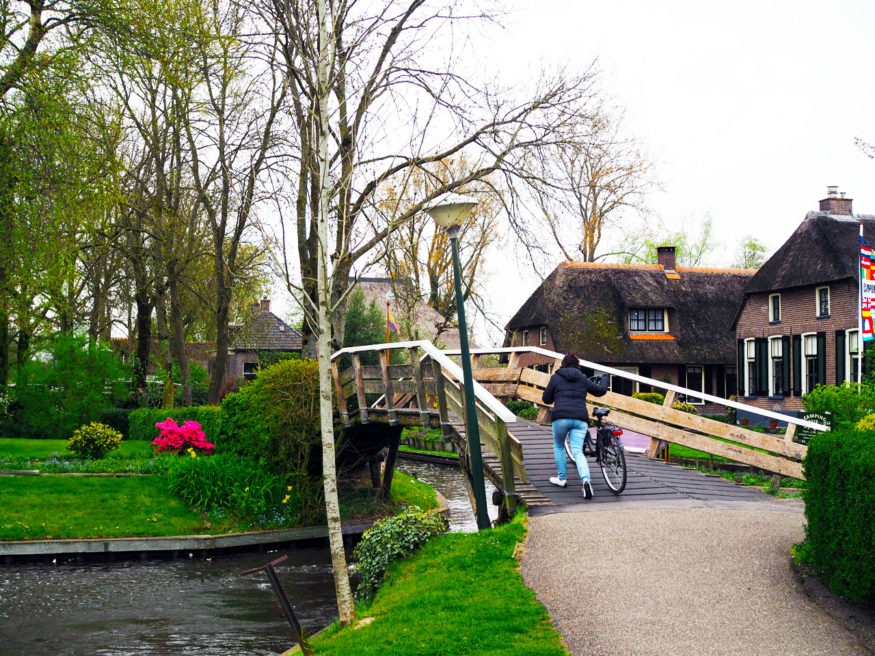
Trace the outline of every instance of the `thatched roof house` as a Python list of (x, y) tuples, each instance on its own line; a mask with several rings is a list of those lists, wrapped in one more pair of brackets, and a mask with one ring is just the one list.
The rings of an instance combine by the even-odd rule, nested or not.
[(633, 369), (642, 375), (683, 383), (688, 365), (713, 370), (714, 376), (705, 375), (704, 390), (726, 392), (723, 368), (735, 369), (736, 343), (732, 325), (738, 302), (754, 271), (746, 270), (675, 266), (674, 247), (660, 248), (660, 264), (632, 265), (567, 262), (559, 265), (507, 323), (505, 345), (540, 345), (558, 352), (576, 351), (584, 359), (613, 367)]

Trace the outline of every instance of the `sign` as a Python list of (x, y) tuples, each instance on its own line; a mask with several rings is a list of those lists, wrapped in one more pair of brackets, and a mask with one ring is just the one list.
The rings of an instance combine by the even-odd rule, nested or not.
[[(833, 425), (832, 418), (832, 414), (829, 412), (820, 413), (803, 411), (796, 412), (798, 418), (826, 426), (831, 429)], [(793, 441), (796, 443), (807, 445), (812, 436), (818, 433), (816, 430), (801, 426), (797, 426)]]

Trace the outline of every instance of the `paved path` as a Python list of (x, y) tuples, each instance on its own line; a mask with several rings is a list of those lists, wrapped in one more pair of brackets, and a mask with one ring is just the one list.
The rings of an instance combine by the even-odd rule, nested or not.
[(835, 656), (871, 654), (858, 639), (807, 595), (789, 566), (789, 548), (804, 537), (803, 505), (799, 500), (747, 502), (735, 501), (688, 500), (652, 502), (648, 507), (595, 504), (578, 506), (575, 510), (532, 516), (521, 559), (523, 579), (545, 605), (572, 654), (582, 656), (708, 655), (759, 656)]

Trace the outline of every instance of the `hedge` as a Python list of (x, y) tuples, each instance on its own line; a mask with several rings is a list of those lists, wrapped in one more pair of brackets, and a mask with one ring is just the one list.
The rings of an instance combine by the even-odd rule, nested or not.
[(857, 601), (875, 602), (875, 475), (875, 432), (852, 429), (841, 429), (817, 435), (809, 442), (807, 455), (803, 463), (803, 470), (807, 480), (805, 494), (806, 540), (811, 562), (829, 588), (835, 593)]
[(173, 418), (179, 425), (189, 420), (198, 422), (204, 431), (206, 439), (215, 444), (220, 435), (221, 427), (221, 409), (217, 406), (192, 406), (190, 407), (166, 408), (140, 408), (132, 411), (129, 416), (129, 424), (128, 431), (129, 439), (153, 441), (158, 436), (160, 431), (154, 426), (157, 422), (162, 422), (169, 417)]

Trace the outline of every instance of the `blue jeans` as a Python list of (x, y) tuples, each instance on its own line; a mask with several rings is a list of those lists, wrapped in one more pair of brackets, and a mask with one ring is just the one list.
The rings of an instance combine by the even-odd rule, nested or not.
[(586, 457), (583, 452), (583, 445), (588, 427), (587, 422), (577, 419), (564, 418), (552, 421), (552, 428), (554, 455), (559, 479), (566, 480), (567, 476), (566, 461), (566, 455), (564, 447), (565, 438), (570, 432), (570, 443), (572, 455), (575, 461), (581, 481), (590, 479), (590, 471)]

